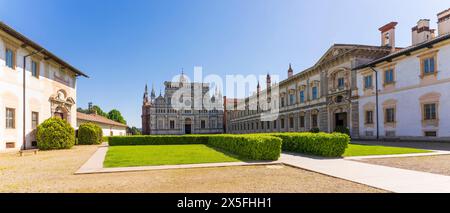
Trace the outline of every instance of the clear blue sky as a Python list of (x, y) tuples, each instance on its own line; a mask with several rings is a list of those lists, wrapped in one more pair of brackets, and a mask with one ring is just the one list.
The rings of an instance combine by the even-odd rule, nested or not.
[(158, 93), (163, 81), (169, 80), (183, 68), (188, 75), (192, 74), (194, 66), (202, 66), (204, 74), (255, 74), (276, 73), (285, 78), (288, 65), (291, 62), (296, 73), (316, 62), (333, 43), (347, 43), (379, 45), (380, 40), (378, 28), (391, 21), (398, 21), (397, 34), (397, 46), (409, 46), (411, 41), (410, 30), (421, 17), (431, 19), (432, 27), (436, 28), (436, 14), (450, 6), (448, 0), (426, 0), (418, 1), (396, 0), (374, 0), (370, 1), (346, 0), (319, 0), (311, 1), (289, 0), (119, 0), (0, 0), (0, 20), (4, 22), (88, 74), (90, 79), (79, 78), (77, 105), (85, 109), (90, 101), (107, 111), (116, 108), (122, 112), (129, 125), (141, 127), (140, 114), (144, 85), (154, 83)]

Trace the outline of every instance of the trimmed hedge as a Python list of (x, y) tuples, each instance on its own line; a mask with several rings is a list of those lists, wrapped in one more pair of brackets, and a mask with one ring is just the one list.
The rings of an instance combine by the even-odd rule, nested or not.
[(334, 133), (330, 134), (326, 133), (282, 133), (278, 134), (269, 134), (281, 138), (283, 141), (282, 149), (285, 151), (295, 152), (309, 154), (327, 157), (341, 157), (344, 153), (350, 141), (350, 137), (348, 135), (340, 133)]
[(101, 128), (97, 125), (93, 123), (84, 123), (79, 126), (78, 131), (78, 144), (82, 145), (86, 145), (101, 144), (102, 142), (103, 132)]
[(65, 149), (69, 149), (74, 146), (75, 142), (75, 131), (68, 122), (59, 118), (50, 118), (41, 123), (37, 128), (36, 137), (38, 149), (42, 150)]
[(334, 132), (339, 133), (341, 133), (346, 134), (350, 136), (350, 129), (347, 127), (341, 126), (337, 126), (334, 131)]
[(315, 155), (327, 157), (339, 157), (343, 155), (350, 141), (350, 137), (347, 134), (335, 133), (330, 134), (326, 133), (265, 133), (261, 134), (255, 134), (233, 135), (226, 134), (218, 135), (199, 135), (167, 136), (163, 135), (157, 136), (119, 136), (109, 137), (109, 146), (116, 146), (139, 145), (173, 145), (196, 144), (204, 144), (224, 150), (250, 160), (276, 160), (280, 157), (281, 150)]
[(224, 150), (238, 155), (244, 158), (252, 160), (277, 160), (280, 156), (281, 152), (282, 140), (279, 138), (271, 136), (257, 135), (214, 135), (214, 136), (209, 137), (208, 145), (219, 148)]
[(318, 128), (312, 128), (312, 130), (311, 128), (309, 132), (312, 133), (319, 133), (320, 131), (320, 129)]
[(139, 145), (175, 145), (196, 144), (207, 144), (209, 136), (203, 135), (194, 135), (172, 136), (168, 135), (148, 136), (144, 136), (141, 135), (137, 136), (117, 136), (109, 137), (109, 146), (116, 146)]
[(204, 144), (224, 150), (250, 160), (276, 160), (279, 158), (281, 151), (281, 139), (272, 136), (254, 135), (196, 135), (174, 136), (165, 136), (115, 136), (109, 138), (109, 146), (116, 146), (139, 145), (174, 145), (197, 144)]

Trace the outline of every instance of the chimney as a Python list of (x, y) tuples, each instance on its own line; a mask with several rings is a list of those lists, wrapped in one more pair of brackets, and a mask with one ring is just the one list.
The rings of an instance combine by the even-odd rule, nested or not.
[(394, 52), (396, 48), (395, 45), (395, 28), (398, 23), (396, 22), (391, 22), (387, 24), (378, 29), (381, 33), (381, 46), (387, 47), (391, 47), (391, 52)]
[(293, 70), (291, 66), (291, 64), (289, 64), (288, 74), (288, 78), (292, 77), (293, 75)]
[(450, 8), (446, 10), (442, 12), (441, 12), (437, 15), (438, 17), (438, 32), (439, 36), (443, 35), (448, 34), (450, 33)]
[(430, 29), (430, 20), (428, 19), (422, 19), (418, 21), (416, 26), (412, 28), (412, 45), (415, 45), (426, 42), (434, 38), (434, 29)]

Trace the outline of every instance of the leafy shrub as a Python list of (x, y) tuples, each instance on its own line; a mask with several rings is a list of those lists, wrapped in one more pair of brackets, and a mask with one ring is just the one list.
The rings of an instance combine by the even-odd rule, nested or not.
[(102, 142), (109, 142), (109, 136), (103, 136), (102, 138)]
[(138, 135), (140, 136), (117, 136), (109, 137), (109, 145), (112, 146), (140, 145), (173, 145), (196, 144), (208, 144), (208, 136), (204, 135), (194, 135), (172, 136), (167, 135), (149, 136), (144, 136)]
[(334, 131), (335, 132), (345, 134), (350, 136), (350, 132), (349, 128), (342, 126), (337, 126)]
[(95, 126), (98, 136), (98, 140), (99, 138), (98, 144), (104, 143), (103, 142), (103, 130), (100, 126), (96, 125)]
[(349, 135), (338, 133), (334, 133), (330, 134), (326, 133), (281, 133), (279, 134), (270, 134), (274, 136), (281, 138), (283, 142), (282, 147), (283, 151), (286, 151), (302, 153), (315, 155), (327, 157), (339, 157), (343, 155), (350, 141)]
[(38, 148), (41, 150), (64, 149), (70, 149), (75, 143), (75, 131), (70, 124), (63, 120), (59, 118), (49, 118), (42, 123), (37, 127), (37, 131), (36, 136)]
[(238, 155), (247, 159), (254, 160), (276, 160), (280, 157), (282, 141), (276, 137), (261, 135), (215, 135), (209, 137), (208, 145), (219, 148), (224, 150)]
[(98, 125), (91, 123), (84, 123), (79, 126), (78, 131), (78, 144), (84, 145), (88, 145), (99, 144), (102, 142), (102, 130)]
[(312, 133), (319, 133), (320, 131), (320, 129), (318, 128), (313, 128), (309, 131)]

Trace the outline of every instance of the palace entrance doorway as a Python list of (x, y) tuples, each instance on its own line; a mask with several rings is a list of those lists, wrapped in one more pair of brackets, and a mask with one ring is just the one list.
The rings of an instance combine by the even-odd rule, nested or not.
[(336, 113), (335, 116), (335, 128), (338, 127), (348, 127), (347, 118), (347, 112), (343, 112), (339, 113)]
[(190, 118), (186, 118), (185, 121), (185, 134), (192, 134), (192, 120)]

